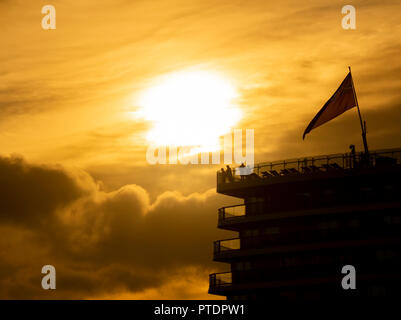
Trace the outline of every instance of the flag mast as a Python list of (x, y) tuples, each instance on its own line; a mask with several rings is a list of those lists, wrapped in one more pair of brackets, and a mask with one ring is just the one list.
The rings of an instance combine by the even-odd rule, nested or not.
[(359, 106), (355, 89), (351, 71), (351, 67), (349, 65), (349, 71), (351, 75), (351, 79), (352, 87), (355, 99), (355, 103), (357, 108), (358, 113), (361, 127), (362, 131), (362, 136), (365, 153), (365, 154), (367, 157), (369, 153), (368, 148), (366, 136), (366, 121), (362, 121), (362, 119)]

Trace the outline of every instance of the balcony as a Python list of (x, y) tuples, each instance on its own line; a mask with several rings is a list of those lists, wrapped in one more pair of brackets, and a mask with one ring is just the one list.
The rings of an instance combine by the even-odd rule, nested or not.
[(235, 205), (222, 207), (218, 209), (218, 227), (229, 230), (237, 231), (237, 226), (243, 226), (243, 223), (255, 221), (259, 221), (263, 220), (269, 216), (273, 217), (272, 213), (280, 212), (285, 211), (286, 207), (273, 208), (267, 209), (264, 201), (256, 201), (254, 202), (248, 202), (246, 205), (244, 204)]
[[(246, 205), (242, 204), (222, 207), (218, 209), (218, 227), (222, 229), (237, 231), (242, 230), (247, 227), (254, 228), (259, 224), (278, 220), (296, 218), (301, 217), (346, 214), (355, 214), (359, 212), (369, 212), (389, 210), (400, 208), (401, 204), (397, 197), (400, 188), (395, 187), (391, 189), (391, 185), (398, 185), (397, 175), (393, 175), (389, 177), (386, 189), (372, 189), (366, 194), (363, 188), (352, 190), (352, 197), (347, 197), (350, 193), (348, 188), (340, 191), (344, 193), (327, 193), (323, 192), (314, 194), (310, 194), (300, 193), (288, 198), (289, 201), (275, 203), (271, 202), (269, 207), (264, 201), (248, 202)], [(333, 186), (334, 191), (337, 187)], [(373, 192), (374, 196), (369, 195)]]
[[(308, 270), (304, 273), (310, 277), (303, 279), (298, 279), (299, 274), (295, 273), (281, 272), (280, 275), (281, 279), (277, 279), (277, 273), (267, 273), (262, 270), (253, 270), (237, 272), (234, 275), (230, 272), (209, 274), (209, 293), (213, 294), (226, 296), (230, 294), (244, 294), (255, 293), (255, 290), (266, 289), (275, 289), (275, 291), (271, 291), (272, 297), (277, 299), (277, 289), (289, 286), (303, 286), (313, 284), (332, 283), (337, 281), (337, 277), (317, 277)], [(235, 277), (235, 282), (233, 281), (233, 277)]]
[(239, 238), (234, 238), (230, 239), (220, 240), (214, 241), (214, 260), (216, 260), (225, 256), (225, 253), (228, 253), (229, 256), (231, 252), (240, 250), (241, 248), (241, 239)]
[(223, 207), (218, 209), (218, 221), (219, 225), (224, 223), (226, 221), (232, 219), (240, 218), (245, 216), (246, 214), (246, 208), (245, 204), (239, 204), (241, 205), (236, 205)]
[(322, 249), (329, 250), (346, 246), (351, 247), (362, 247), (371, 245), (373, 243), (387, 243), (392, 244), (401, 242), (399, 234), (400, 229), (398, 225), (387, 226), (379, 220), (375, 226), (373, 220), (370, 227), (359, 228), (351, 227), (347, 228), (339, 224), (333, 225), (327, 225), (324, 229), (308, 230), (301, 231), (296, 229), (292, 232), (265, 234), (258, 236), (219, 240), (214, 242), (214, 251), (213, 253), (214, 261), (227, 262), (234, 261), (241, 257), (272, 254), (306, 251), (312, 251)]
[(220, 293), (226, 289), (229, 289), (232, 285), (232, 273), (230, 272), (226, 272), (222, 273), (218, 273), (210, 274), (209, 277), (209, 293), (215, 294), (219, 294), (220, 291)]
[(363, 152), (354, 154), (350, 153), (292, 159), (257, 164), (252, 168), (247, 167), (245, 168), (238, 167), (231, 170), (231, 174), (221, 170), (217, 172), (217, 192), (229, 195), (239, 196), (243, 193), (237, 190), (246, 187), (254, 187), (260, 185), (279, 183), (290, 181), (304, 180), (324, 175), (329, 176), (341, 176), (346, 172), (370, 169), (377, 166), (381, 168), (401, 164), (401, 149), (390, 149), (386, 150), (371, 151), (367, 159)]
[[(273, 300), (287, 298), (285, 293), (282, 297), (281, 293), (289, 292), (294, 293), (299, 292), (301, 297), (305, 297), (304, 294), (311, 290), (316, 291), (318, 297), (322, 297), (322, 294), (328, 297), (344, 297), (349, 300), (350, 295), (343, 295), (344, 291), (334, 289), (338, 287), (339, 278), (336, 266), (332, 264), (329, 264), (323, 268), (319, 265), (314, 267), (310, 265), (302, 268), (282, 268), (274, 272), (267, 272), (263, 270), (251, 270), (232, 273), (230, 272), (209, 274), (209, 293), (223, 296), (244, 295), (254, 295), (259, 292), (263, 297), (269, 297)], [(379, 268), (375, 260), (368, 269), (359, 274), (358, 278), (363, 286), (379, 284), (393, 288), (394, 294), (398, 293), (398, 285), (400, 277), (399, 272), (399, 261), (393, 265), (383, 265), (388, 268)]]

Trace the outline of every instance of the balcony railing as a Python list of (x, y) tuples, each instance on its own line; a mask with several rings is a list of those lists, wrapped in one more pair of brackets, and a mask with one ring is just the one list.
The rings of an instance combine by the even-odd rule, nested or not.
[(262, 249), (269, 248), (275, 245), (292, 245), (321, 242), (319, 243), (334, 241), (350, 241), (364, 239), (371, 239), (387, 237), (395, 237), (399, 236), (399, 227), (395, 224), (388, 225), (384, 220), (373, 216), (366, 219), (365, 224), (361, 226), (360, 225), (354, 226), (349, 224), (339, 223), (336, 221), (332, 221), (332, 224), (325, 222), (316, 225), (314, 229), (298, 230), (300, 229), (289, 230), (279, 233), (277, 228), (271, 228), (271, 232), (255, 236), (247, 236), (239, 238), (235, 238), (220, 240), (214, 242), (214, 257), (229, 257), (228, 252), (245, 252), (250, 249)]
[(224, 287), (232, 285), (232, 273), (230, 272), (226, 272), (222, 273), (218, 273), (210, 274), (209, 277), (209, 287), (211, 291), (218, 289), (221, 287)]
[(219, 220), (223, 221), (223, 220), (227, 219), (232, 218), (243, 216), (246, 214), (246, 206), (243, 204), (239, 204), (241, 205), (236, 205), (223, 207), (218, 209), (219, 213)]
[(367, 158), (364, 153), (354, 153), (336, 154), (313, 157), (308, 157), (276, 161), (257, 164), (252, 168), (242, 168), (238, 167), (232, 169), (232, 175), (227, 174), (227, 171), (217, 171), (217, 183), (219, 184), (242, 181), (251, 179), (270, 178), (275, 178), (285, 176), (300, 174), (307, 174), (327, 171), (352, 169), (360, 167), (375, 166), (386, 164), (401, 164), (401, 149), (389, 149), (387, 150), (381, 150), (371, 151)]
[(255, 201), (253, 202), (248, 202), (245, 206), (245, 204), (234, 205), (230, 206), (226, 206), (218, 209), (218, 215), (219, 223), (223, 222), (227, 220), (238, 218), (242, 217), (246, 215), (260, 214), (260, 213), (264, 212), (265, 208), (265, 203), (262, 201)]
[(215, 255), (223, 251), (237, 250), (241, 249), (240, 240), (240, 238), (234, 238), (230, 239), (218, 240), (214, 242), (214, 253)]

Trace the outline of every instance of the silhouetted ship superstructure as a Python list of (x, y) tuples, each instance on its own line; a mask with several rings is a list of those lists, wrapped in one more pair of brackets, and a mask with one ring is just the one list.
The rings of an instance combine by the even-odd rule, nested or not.
[[(235, 175), (230, 181), (220, 170), (217, 175), (217, 192), (244, 200), (243, 204), (220, 208), (218, 214), (218, 228), (239, 232), (239, 238), (215, 241), (214, 246), (214, 260), (231, 264), (231, 272), (211, 274), (209, 293), (225, 296), (229, 299), (294, 299), (385, 296), (398, 296), (401, 280), (401, 258), (400, 254), (401, 234), (401, 203), (400, 199), (401, 149), (370, 152), (368, 160), (363, 154), (350, 153), (266, 163), (255, 166), (254, 174), (241, 178)], [(356, 290), (344, 290), (341, 283), (344, 276), (341, 272), (343, 265), (353, 265), (356, 270)]]

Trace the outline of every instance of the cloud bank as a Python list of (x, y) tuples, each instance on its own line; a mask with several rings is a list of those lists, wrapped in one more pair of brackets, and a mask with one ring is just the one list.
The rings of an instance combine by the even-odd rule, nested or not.
[[(60, 166), (33, 165), (18, 157), (0, 157), (0, 176), (2, 180), (0, 191), (1, 205), (0, 218), (0, 228), (2, 232), (0, 243), (0, 298), (75, 298), (108, 297), (141, 297), (141, 293), (147, 298), (152, 290), (169, 290), (167, 284), (173, 281), (176, 292), (165, 295), (184, 298), (186, 290), (189, 297), (206, 297), (207, 273), (218, 266), (212, 263), (212, 241), (221, 238), (225, 232), (216, 230), (217, 208), (227, 203), (212, 190), (203, 193), (184, 196), (178, 192), (164, 192), (152, 204), (146, 190), (136, 184), (128, 185), (111, 192), (104, 192), (88, 173), (77, 170), (68, 170)], [(57, 272), (57, 289), (53, 292), (43, 290), (40, 285), (41, 267), (46, 264), (55, 265)], [(191, 278), (194, 283), (192, 288), (187, 288)]]

